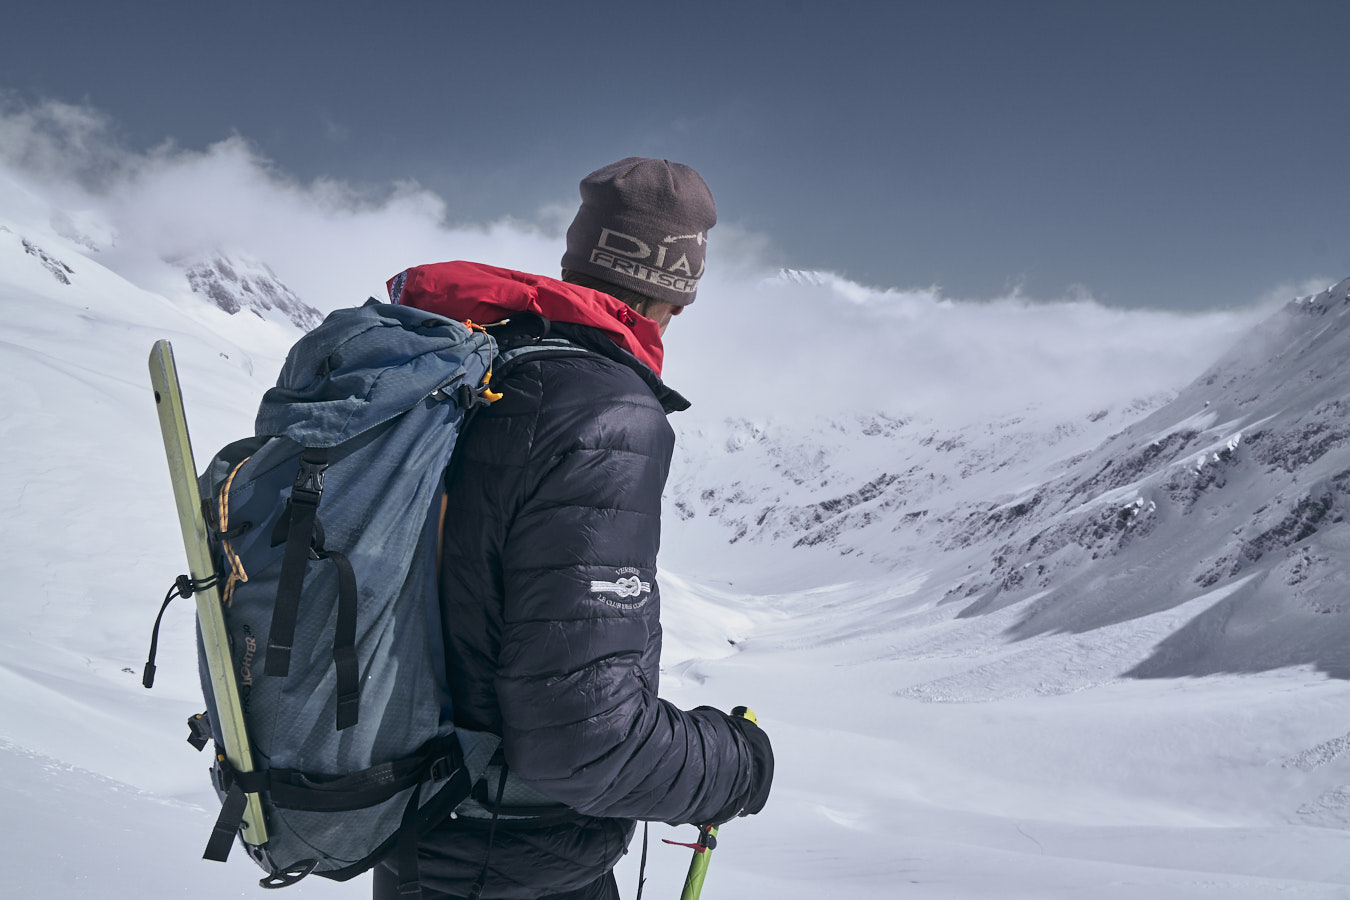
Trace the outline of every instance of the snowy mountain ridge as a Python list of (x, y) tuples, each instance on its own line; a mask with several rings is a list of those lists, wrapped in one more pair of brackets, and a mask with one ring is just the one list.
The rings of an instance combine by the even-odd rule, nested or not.
[(1168, 404), (1110, 439), (1071, 470), (1027, 498), (1019, 515), (991, 513), (971, 528), (999, 539), (993, 565), (961, 586), (962, 616), (978, 615), (1029, 600), (1013, 633), (1018, 637), (1061, 631), (1079, 632), (1172, 608), (1212, 590), (1225, 596), (1159, 645), (1156, 652), (1129, 674), (1150, 677), (1249, 671), (1310, 664), (1335, 677), (1350, 677), (1350, 619), (1345, 598), (1350, 582), (1350, 527), (1345, 518), (1350, 509), (1350, 366), (1350, 282), (1350, 278), (1317, 296), (1293, 303), (1254, 331)]
[(779, 426), (729, 422), (715, 445), (708, 429), (690, 432), (671, 481), (671, 508), (691, 532), (715, 523), (726, 541), (818, 546), (895, 571), (925, 560), (927, 579), (915, 602), (938, 599), (967, 618), (1015, 607), (1019, 618), (1007, 631), (1012, 639), (1063, 631), (1084, 632), (1151, 615), (1223, 589), (1223, 596), (1129, 671), (1136, 676), (1186, 675), (1310, 664), (1337, 677), (1350, 677), (1350, 524), (1350, 326), (1349, 278), (1323, 293), (1289, 303), (1173, 398), (1153, 397), (1073, 423), (1046, 423), (1019, 416), (947, 430), (882, 415), (797, 430), (789, 438)]
[(279, 279), (269, 266), (247, 255), (217, 250), (194, 258), (175, 260), (175, 265), (184, 270), (192, 291), (210, 300), (215, 306), (232, 315), (246, 310), (263, 319), (288, 322), (304, 332), (321, 323), (323, 316), (317, 309), (305, 303)]
[[(158, 294), (175, 297), (200, 296), (230, 316), (246, 311), (261, 319), (304, 330), (315, 327), (324, 315), (301, 299), (266, 264), (247, 251), (238, 249), (204, 248), (169, 259), (161, 259), (155, 271), (147, 271), (145, 261), (118, 253), (118, 228), (90, 210), (70, 211), (50, 203), (0, 170), (0, 237), (10, 249), (0, 249), (5, 265), (16, 270), (37, 263), (59, 284), (70, 285), (81, 261), (132, 281), (149, 281)], [(14, 252), (15, 243), (31, 260), (19, 260)]]
[[(957, 424), (882, 414), (816, 417), (796, 421), (739, 419), (681, 429), (681, 443), (668, 492), (670, 505), (682, 522), (706, 516), (730, 533), (728, 541), (783, 543), (796, 547), (822, 545), (884, 565), (895, 563), (904, 546), (920, 540), (912, 534), (901, 543), (889, 540), (870, 541), (871, 532), (884, 527), (894, 535), (947, 515), (943, 504), (966, 493), (998, 492), (1031, 479), (1049, 477), (1039, 470), (1057, 471), (1120, 428), (1169, 400), (1161, 394), (1106, 408), (1078, 420), (1054, 421), (1031, 415), (1012, 415), (991, 421)], [(719, 476), (736, 478), (728, 484), (718, 484)]]

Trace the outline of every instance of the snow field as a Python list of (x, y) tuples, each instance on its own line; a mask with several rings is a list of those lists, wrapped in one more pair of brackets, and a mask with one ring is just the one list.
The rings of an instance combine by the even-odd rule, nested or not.
[[(1347, 805), (1346, 767), (1328, 759), (1321, 770), (1299, 769), (1300, 753), (1340, 734), (1350, 687), (1308, 670), (1199, 679), (1078, 681), (1050, 692), (994, 690), (990, 700), (931, 702), (911, 696), (913, 689), (958, 669), (981, 671), (1009, 650), (920, 613), (914, 630), (935, 635), (919, 655), (895, 645), (915, 636), (903, 625), (804, 647), (755, 634), (733, 655), (695, 665), (699, 678), (666, 687), (672, 699), (731, 705), (749, 699), (775, 741), (778, 773), (770, 814), (724, 827), (723, 854), (715, 859), (720, 896), (810, 896), (822, 890), (858, 897), (1197, 897), (1344, 897), (1350, 874), (1345, 831), (1324, 827), (1327, 811)], [(1045, 674), (1065, 671), (1072, 648), (1042, 639), (1025, 642)], [(669, 860), (666, 847), (656, 870), (665, 883), (676, 881), (685, 857)]]
[[(1350, 897), (1350, 684), (1310, 665), (1194, 678), (1125, 679), (1120, 676), (1248, 588), (1241, 580), (1186, 594), (1183, 603), (1114, 611), (1088, 629), (1067, 613), (1031, 622), (1048, 594), (1029, 589), (984, 614), (957, 618), (965, 603), (944, 599), (987, 563), (988, 542), (942, 551), (950, 527), (920, 522), (908, 533), (872, 526), (849, 554), (827, 543), (796, 547), (787, 514), (765, 540), (729, 542), (727, 528), (744, 524), (786, 476), (788, 501), (813, 501), (805, 476), (832, 454), (840, 486), (885, 455), (904, 424), (877, 422), (865, 441), (844, 429), (823, 445), (777, 453), (742, 424), (686, 433), (687, 451), (719, 490), (705, 506), (691, 481), (689, 519), (672, 507), (661, 576), (666, 637), (662, 694), (682, 706), (749, 704), (774, 739), (779, 769), (766, 813), (725, 825), (703, 897), (853, 897), (1222, 900)], [(16, 222), (0, 233), (0, 369), (6, 376), (0, 435), (7, 457), (0, 481), (0, 808), (6, 812), (0, 848), (9, 890), (22, 897), (256, 896), (257, 869), (239, 853), (224, 867), (198, 859), (217, 807), (203, 757), (186, 746), (184, 720), (199, 709), (191, 604), (178, 600), (164, 619), (156, 689), (142, 690), (139, 675), (158, 603), (184, 562), (144, 364), (153, 340), (174, 340), (198, 460), (249, 430), (258, 396), (269, 385), (294, 334), (270, 322), (226, 315), (192, 298), (146, 292), (99, 265), (76, 245), (39, 227), (23, 233), (74, 269), (66, 286), (23, 247)], [(953, 490), (978, 498), (997, 485), (1020, 502), (1101, 439), (1091, 429), (1044, 437), (956, 428), (894, 445), (907, 461), (939, 460), (907, 498), (937, 503)], [(645, 897), (676, 896), (689, 851), (653, 844)], [(1090, 573), (1077, 588), (1086, 605), (1108, 586), (1143, 577), (1139, 562), (1127, 558), (1105, 575)], [(365, 878), (343, 885), (310, 879), (290, 891), (297, 896), (368, 897)], [(625, 897), (635, 891), (638, 844), (618, 870)], [(1194, 421), (1236, 423), (1204, 446), (1251, 427), (1215, 410)], [(885, 565), (875, 559), (915, 534), (925, 539)], [(689, 840), (694, 829), (657, 826), (652, 836)], [(858, 495), (858, 512), (877, 511), (885, 497)], [(1112, 501), (1132, 502), (1142, 495), (1132, 481)], [(1017, 446), (1021, 464), (995, 468)], [(1344, 549), (1333, 531), (1319, 547)]]

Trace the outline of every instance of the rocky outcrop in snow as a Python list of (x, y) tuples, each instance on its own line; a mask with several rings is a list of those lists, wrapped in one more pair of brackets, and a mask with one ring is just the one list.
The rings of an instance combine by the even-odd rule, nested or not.
[[(68, 264), (48, 252), (28, 238), (19, 236), (20, 242), (25, 253), (30, 256), (35, 257), (50, 274), (59, 282), (68, 285), (72, 283), (70, 277), (76, 271)], [(0, 225), (0, 232), (13, 233), (9, 228)]]
[(51, 255), (27, 239), (23, 239), (22, 243), (26, 253), (36, 257), (53, 276), (56, 280), (64, 284), (70, 284), (70, 275), (74, 274), (74, 269), (64, 262)]
[(323, 317), (319, 311), (306, 304), (285, 285), (266, 264), (241, 256), (215, 253), (202, 258), (177, 262), (185, 271), (192, 290), (206, 298), (222, 310), (233, 315), (248, 310), (263, 319), (288, 322), (296, 327), (307, 331), (321, 322)]

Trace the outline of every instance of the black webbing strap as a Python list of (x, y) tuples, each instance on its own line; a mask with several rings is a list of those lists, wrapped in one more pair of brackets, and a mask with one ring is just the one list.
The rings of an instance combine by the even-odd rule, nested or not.
[(418, 847), (422, 830), (418, 827), (421, 811), (421, 794), (427, 778), (433, 781), (449, 780), (453, 785), (454, 806), (468, 794), (468, 772), (464, 765), (462, 750), (457, 739), (451, 736), (433, 743), (430, 757), (419, 773), (423, 779), (413, 791), (403, 816), (396, 845), (392, 854), (397, 873), (398, 885), (397, 896), (406, 900), (418, 900), (422, 897), (418, 856)]
[(203, 854), (203, 859), (220, 862), (225, 862), (241, 825), (247, 802), (247, 796), (241, 784), (236, 781), (230, 787)]
[(271, 790), (271, 770), (266, 769), (247, 772), (239, 772), (226, 760), (220, 757), (215, 764), (214, 772), (218, 788), (227, 793), (237, 786), (247, 794), (260, 794)]
[(239, 775), (246, 789), (266, 790), (272, 804), (278, 808), (309, 812), (335, 812), (365, 809), (386, 801), (403, 791), (424, 782), (450, 780), (454, 782), (457, 801), (469, 793), (469, 778), (459, 742), (452, 736), (434, 740), (419, 755), (379, 764), (359, 773), (359, 778), (325, 779), (290, 769), (267, 769), (265, 785), (250, 781), (257, 774)]
[(301, 455), (298, 472), (290, 494), (290, 519), (275, 605), (270, 627), (264, 673), (270, 676), (288, 675), (290, 658), (307, 564), (311, 551), (311, 543), (317, 511), (323, 488), (323, 473), (328, 466), (326, 449), (306, 448)]
[(399, 835), (393, 855), (397, 871), (398, 887), (396, 896), (410, 900), (420, 900), (421, 896), (420, 876), (418, 858), (419, 833), (416, 824), (420, 803), (421, 787), (413, 790), (401, 822)]
[[(372, 770), (369, 786), (354, 789), (326, 790), (320, 787), (308, 787), (301, 783), (296, 783), (297, 774), (284, 770), (271, 770), (272, 778), (269, 787), (269, 799), (277, 808), (309, 812), (339, 812), (366, 809), (385, 801), (422, 780), (425, 772), (425, 765), (411, 772), (399, 773), (382, 767)], [(376, 783), (379, 773), (389, 776), (381, 783)]]
[(508, 775), (508, 768), (503, 763), (498, 783), (493, 813), (489, 828), (483, 864), (477, 880), (473, 885), (468, 896), (468, 900), (478, 900), (484, 888), (489, 871), (489, 866), (499, 815)]
[(359, 711), (359, 667), (356, 650), (357, 618), (357, 589), (354, 571), (346, 556), (337, 552), (321, 550), (319, 555), (332, 561), (338, 570), (338, 607), (333, 649), (333, 656), (336, 673), (336, 727), (339, 731), (357, 724)]

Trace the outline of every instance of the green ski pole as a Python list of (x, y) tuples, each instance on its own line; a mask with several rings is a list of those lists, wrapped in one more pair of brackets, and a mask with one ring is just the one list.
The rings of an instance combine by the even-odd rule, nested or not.
[[(718, 827), (709, 825), (700, 827), (698, 842), (692, 846), (694, 851), (682, 890), (681, 900), (699, 900), (707, 872), (712, 850), (717, 846)], [(732, 715), (745, 718), (758, 725), (758, 721), (753, 711), (742, 705), (732, 710)]]

